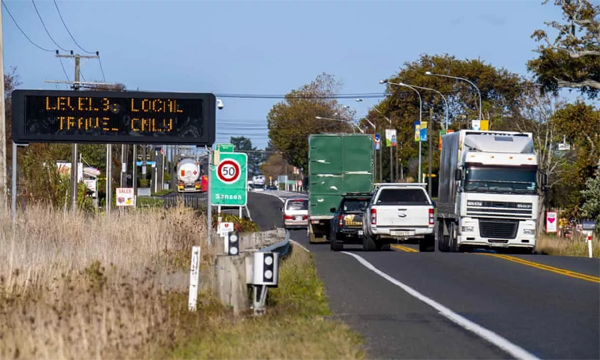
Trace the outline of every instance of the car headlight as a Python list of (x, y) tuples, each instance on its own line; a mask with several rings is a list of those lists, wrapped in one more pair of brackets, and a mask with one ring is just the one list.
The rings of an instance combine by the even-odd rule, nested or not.
[(474, 230), (474, 226), (470, 225), (471, 226), (462, 226), (461, 228), (461, 232), (473, 232)]
[(524, 229), (523, 231), (524, 235), (535, 235), (535, 229)]

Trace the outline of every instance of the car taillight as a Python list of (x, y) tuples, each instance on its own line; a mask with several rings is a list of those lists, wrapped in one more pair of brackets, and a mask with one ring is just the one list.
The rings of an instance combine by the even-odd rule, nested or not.
[(304, 215), (303, 218), (303, 220), (308, 220), (308, 215)]
[(338, 216), (339, 227), (343, 227), (343, 216), (341, 215)]
[(293, 218), (293, 216), (289, 215), (284, 215), (284, 219), (287, 220), (292, 220)]
[(376, 225), (377, 221), (377, 210), (375, 209), (371, 209), (371, 223), (372, 225)]
[(430, 208), (432, 209), (429, 209), (429, 224), (432, 225), (434, 224), (434, 209)]

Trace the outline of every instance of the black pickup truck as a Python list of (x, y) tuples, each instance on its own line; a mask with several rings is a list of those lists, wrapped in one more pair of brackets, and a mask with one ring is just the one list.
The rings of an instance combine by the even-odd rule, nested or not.
[(343, 250), (344, 244), (362, 244), (363, 230), (362, 221), (364, 212), (371, 198), (371, 193), (350, 193), (342, 196), (342, 198), (338, 208), (331, 208), (330, 211), (334, 214), (331, 223), (331, 231), (330, 240), (331, 250), (335, 251), (339, 251)]

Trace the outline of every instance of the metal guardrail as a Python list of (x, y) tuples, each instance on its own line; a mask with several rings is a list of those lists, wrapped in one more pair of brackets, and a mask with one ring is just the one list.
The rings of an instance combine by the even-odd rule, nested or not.
[(286, 256), (289, 255), (291, 248), (290, 237), (290, 233), (286, 229), (286, 234), (284, 240), (280, 242), (258, 250), (258, 252), (275, 252), (279, 253), (279, 257), (281, 258)]

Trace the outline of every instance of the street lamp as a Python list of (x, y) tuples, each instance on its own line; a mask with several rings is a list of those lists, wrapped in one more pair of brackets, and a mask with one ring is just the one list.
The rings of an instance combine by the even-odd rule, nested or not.
[(329, 118), (317, 116), (315, 118), (319, 120), (326, 120), (343, 122), (353, 126), (353, 129), (354, 133), (356, 133), (356, 130), (355, 132), (354, 128), (357, 128), (360, 132), (364, 134), (364, 130), (359, 127), (355, 124), (349, 121), (340, 119)]
[(447, 132), (448, 127), (449, 111), (448, 103), (445, 97), (442, 93), (437, 90), (430, 88), (423, 87), (414, 85), (409, 85), (411, 86), (420, 89), (433, 91), (437, 93), (441, 96), (445, 103), (445, 107), (446, 121), (444, 122), (445, 124), (445, 129)]
[[(419, 91), (415, 88), (410, 85), (405, 84), (401, 83), (394, 83), (390, 82), (386, 79), (387, 80), (380, 80), (380, 84), (388, 84), (392, 85), (408, 87), (409, 88), (416, 92), (419, 98), (419, 104), (420, 102), (419, 111), (419, 126), (422, 122), (422, 98)], [(421, 167), (422, 163), (421, 154), (422, 146), (420, 138), (419, 141), (419, 150), (418, 171), (418, 180), (420, 180), (421, 174)]]
[(434, 74), (430, 71), (426, 71), (425, 73), (426, 75), (435, 76), (445, 77), (460, 80), (467, 82), (473, 86), (476, 90), (478, 94), (479, 98), (479, 120), (482, 120), (482, 102), (481, 93), (477, 86), (472, 82), (467, 79), (464, 78), (447, 75), (438, 74)]

